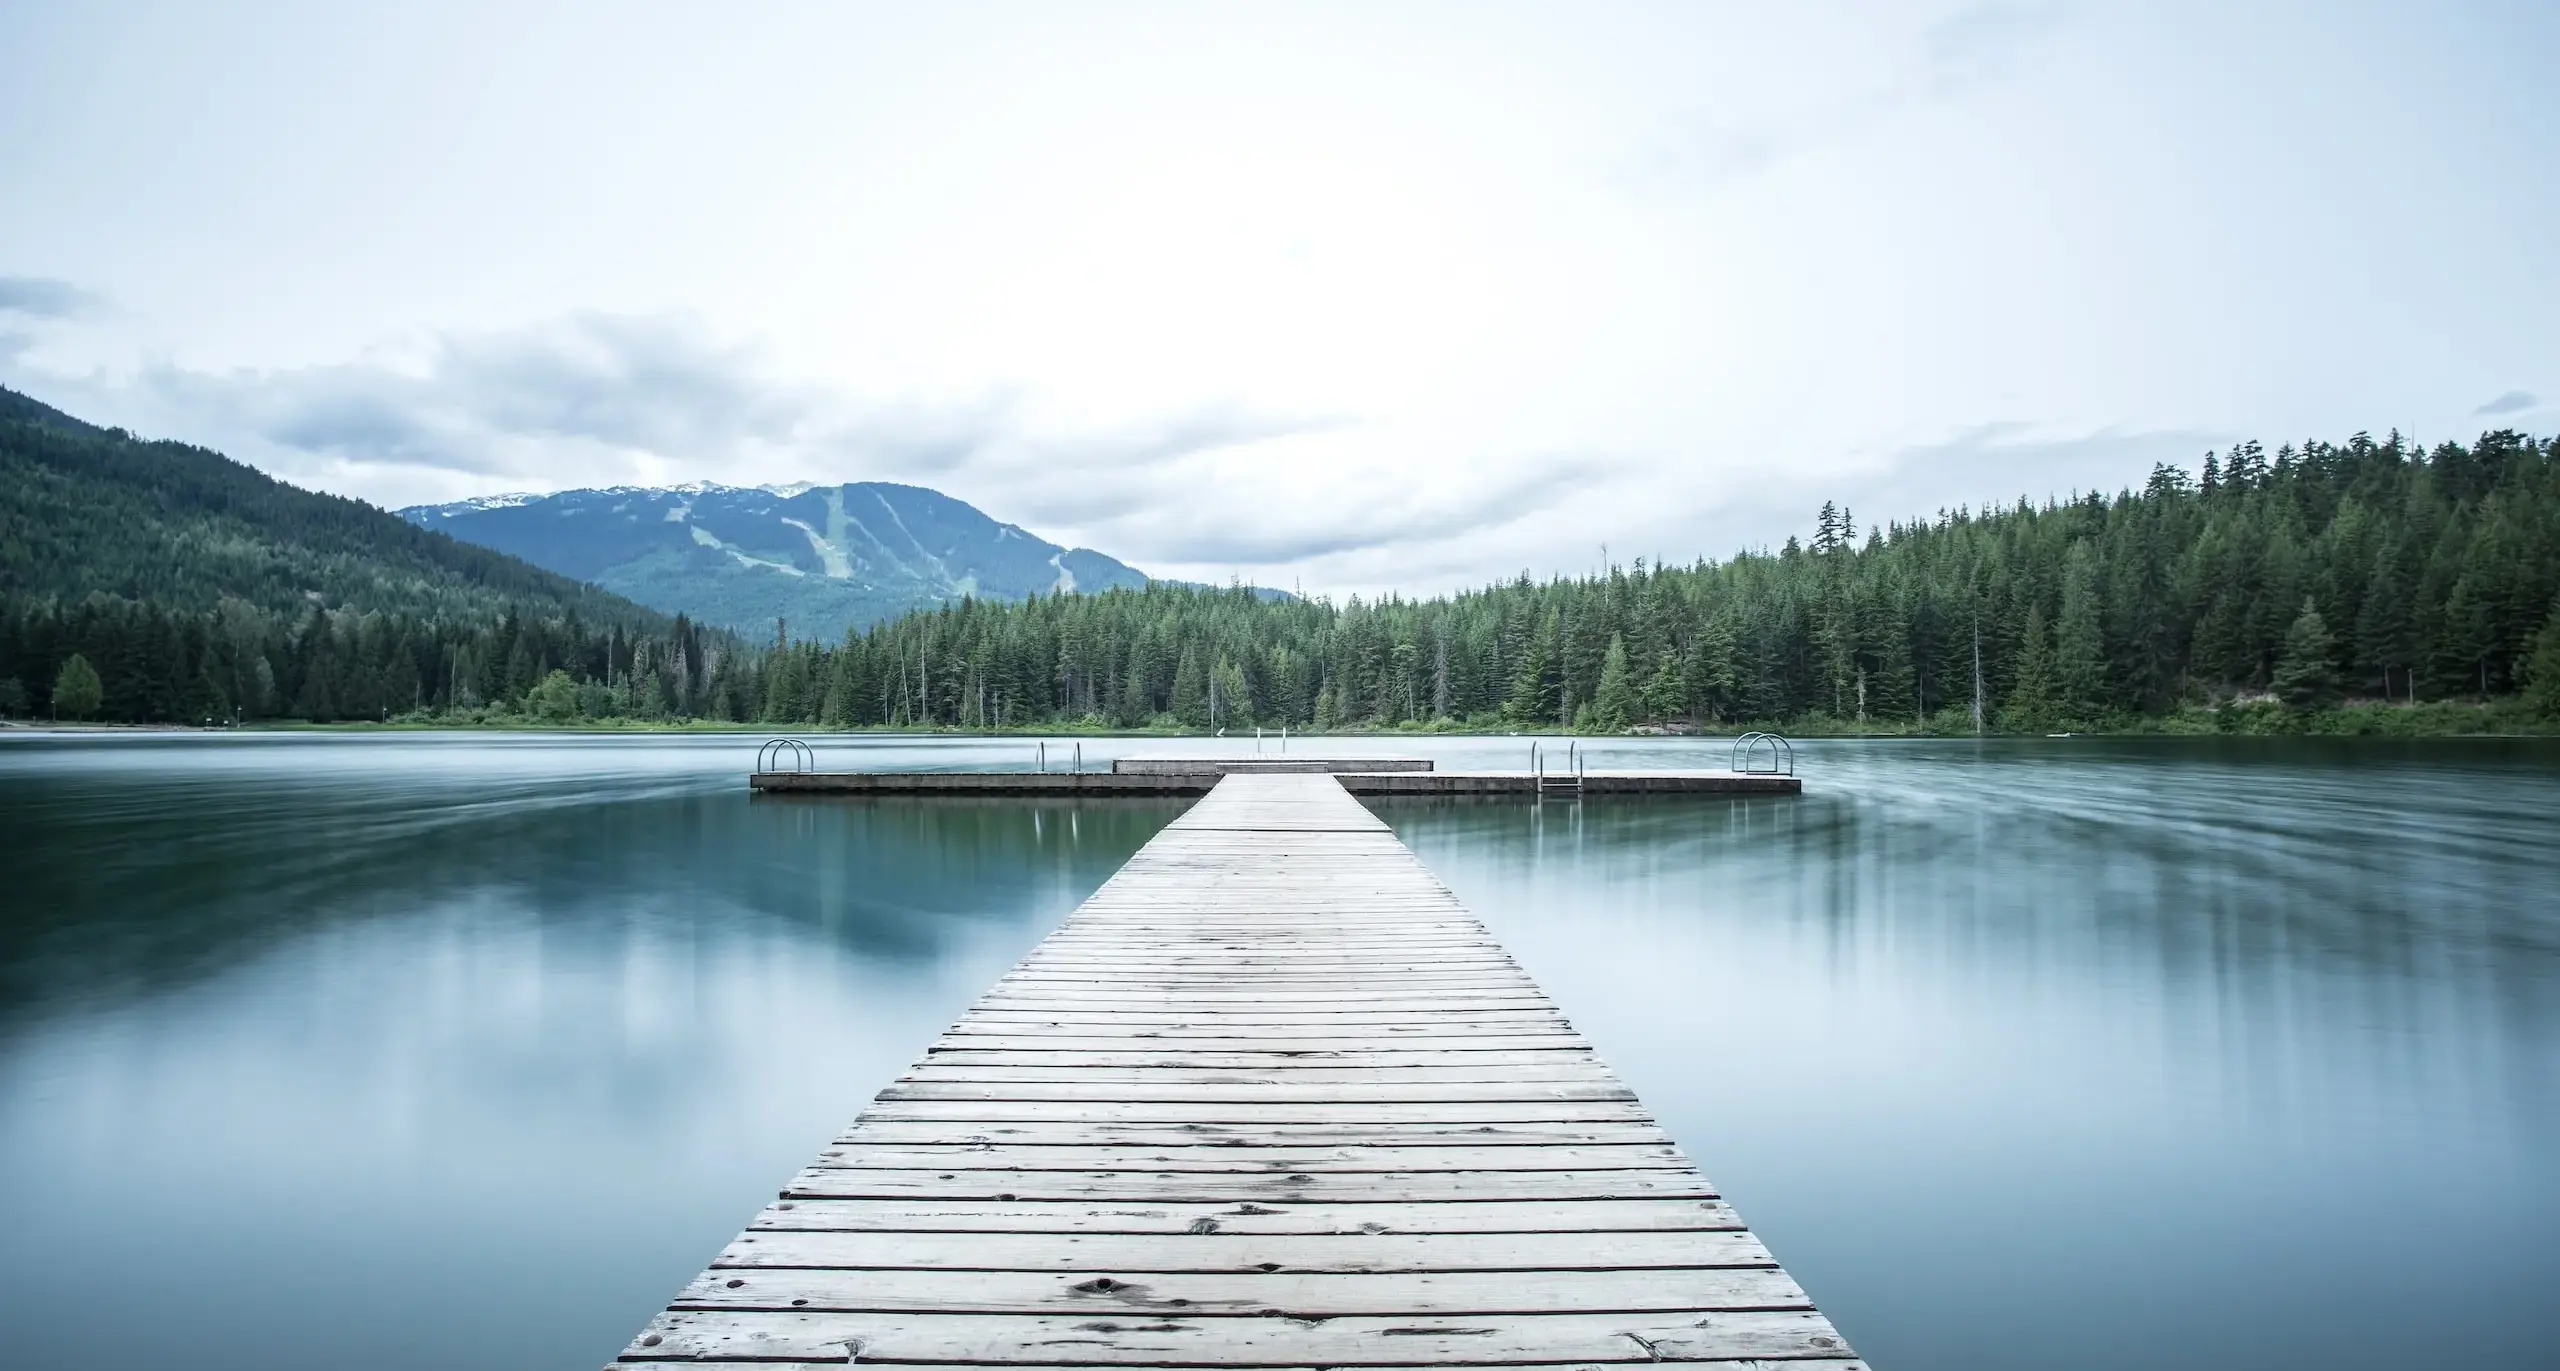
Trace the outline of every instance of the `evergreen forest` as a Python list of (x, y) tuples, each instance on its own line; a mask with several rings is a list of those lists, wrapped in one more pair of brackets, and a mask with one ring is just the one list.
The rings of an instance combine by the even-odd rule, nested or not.
[(139, 723), (378, 720), (425, 711), (532, 709), (555, 721), (606, 714), (738, 716), (756, 702), (749, 658), (730, 635), (702, 630), (583, 583), (413, 525), (364, 502), (301, 490), (208, 450), (95, 427), (0, 388), (0, 714)]
[(2140, 491), (1858, 529), (1851, 511), (1826, 505), (1809, 542), (1690, 566), (1612, 568), (1599, 577), (1506, 583), (1447, 599), (1272, 603), (1245, 592), (1168, 588), (943, 607), (831, 644), (795, 644), (764, 658), (760, 718), (828, 726), (1357, 727), (1579, 728), (1784, 726), (1938, 731), (2132, 728), (2170, 718), (2282, 727), (2350, 701), (2519, 705), (2546, 718), (2560, 710), (2560, 444), (2503, 431), (2422, 452), (2398, 436), (2208, 453), (2197, 473), (2161, 465)]
[(1862, 527), (1849, 509), (1824, 506), (1808, 541), (1685, 566), (1630, 565), (1581, 579), (1515, 580), (1447, 598), (1330, 602), (1176, 585), (954, 603), (827, 641), (745, 643), (347, 500), (300, 491), (205, 450), (99, 430), (0, 390), (0, 713), (129, 722), (408, 720), (445, 723), (726, 722), (812, 727), (1114, 729), (1784, 729), (1958, 732), (2202, 727), (2284, 729), (2425, 714), (2435, 729), (2514, 728), (2560, 717), (2560, 442), (2503, 431), (2423, 450), (2396, 435), (2207, 453), (2196, 473), (2162, 465), (2139, 491)]

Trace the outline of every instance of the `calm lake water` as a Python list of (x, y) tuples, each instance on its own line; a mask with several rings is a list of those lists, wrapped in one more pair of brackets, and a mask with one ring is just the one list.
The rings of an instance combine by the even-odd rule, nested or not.
[[(1508, 942), (1879, 1368), (2560, 1365), (2560, 748), (2524, 743), (2023, 740), (1804, 744), (1802, 799), (1390, 805), (1397, 830)], [(370, 736), (11, 737), (0, 742), (0, 1310), (11, 1365), (122, 1368), (578, 1368), (605, 1362), (881, 1084), (1179, 809), (1179, 805), (749, 800), (742, 782), (756, 739)], [(864, 740), (823, 745), (845, 766), (1022, 766), (1031, 745)], [(1482, 766), (1525, 763), (1524, 741), (1353, 744)], [(1718, 744), (1604, 743), (1607, 761), (1722, 764)]]

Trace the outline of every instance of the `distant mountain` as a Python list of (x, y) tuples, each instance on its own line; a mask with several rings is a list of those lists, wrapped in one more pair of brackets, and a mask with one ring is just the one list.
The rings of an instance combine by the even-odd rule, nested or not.
[(787, 620), (792, 637), (840, 638), (846, 630), (967, 596), (1015, 600), (1036, 592), (1145, 586), (1147, 576), (1100, 552), (1062, 547), (928, 488), (864, 481), (831, 486), (736, 487), (705, 483), (662, 488), (625, 487), (489, 497), (398, 511), (412, 523), (605, 587), (646, 605), (754, 634), (770, 634), (776, 618)]
[(97, 593), (182, 613), (204, 613), (226, 598), (293, 614), (319, 607), (495, 621), (511, 607), (540, 617), (574, 612), (589, 624), (663, 625), (661, 616), (623, 598), (499, 553), (421, 529), (369, 503), (300, 489), (210, 450), (170, 441), (146, 441), (80, 421), (13, 391), (0, 387), (0, 612), (46, 603), (70, 607)]

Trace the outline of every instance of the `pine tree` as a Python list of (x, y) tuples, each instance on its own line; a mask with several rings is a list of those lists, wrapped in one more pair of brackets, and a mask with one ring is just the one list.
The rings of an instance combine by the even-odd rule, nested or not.
[(1642, 692), (1645, 716), (1653, 720), (1670, 720), (1685, 714), (1689, 709), (1690, 688), (1678, 654), (1667, 646), (1658, 652), (1651, 675)]
[(296, 690), (293, 708), (296, 716), (306, 721), (318, 723), (332, 722), (339, 716), (331, 687), (333, 643), (324, 620), (315, 617), (312, 626), (306, 629), (300, 682)]
[(2489, 657), (2496, 636), (2488, 601), (2475, 590), (2473, 578), (2465, 574), (2453, 584), (2440, 615), (2433, 658), (2437, 683), (2446, 694), (2486, 695)]
[(1222, 658), (1212, 672), (1218, 707), (1218, 727), (1229, 730), (1253, 727), (1256, 716), (1249, 683), (1241, 667), (1233, 661)]
[(1432, 631), (1434, 656), (1431, 713), (1434, 718), (1446, 718), (1450, 711), (1451, 683), (1451, 625), (1447, 615), (1442, 615), (1433, 620)]
[(1208, 706), (1206, 678), (1196, 651), (1185, 650), (1179, 659), (1168, 704), (1169, 711), (1185, 728), (1204, 730), (1208, 723)]
[(1607, 646), (1593, 701), (1593, 725), (1600, 730), (1612, 733), (1622, 732), (1643, 714), (1643, 704), (1636, 691), (1631, 675), (1626, 646), (1622, 636), (1613, 634)]
[(835, 653), (829, 668), (826, 687), (820, 703), (819, 721), (828, 728), (844, 728), (853, 722), (858, 705), (854, 679), (854, 654), (848, 651)]
[(1519, 655), (1502, 709), (1506, 723), (1514, 727), (1542, 727), (1552, 718), (1554, 696), (1550, 681), (1554, 640), (1558, 631), (1558, 620), (1551, 610), (1543, 628), (1528, 637)]
[(2313, 708), (2333, 701), (2337, 690), (2334, 640), (2311, 598), (2306, 597), (2286, 634), (2282, 653), (2271, 679), (2271, 688), (2285, 703), (2295, 708)]
[(1329, 733), (1338, 730), (1343, 725), (1343, 713), (1340, 707), (1338, 691), (1332, 688), (1329, 683), (1319, 689), (1312, 722), (1315, 730), (1320, 733)]
[(2108, 671), (2100, 622), (2095, 552), (2089, 543), (2074, 544), (2067, 559), (2062, 596), (2062, 611), (2056, 626), (2053, 668), (2056, 696), (2064, 713), (2077, 720), (2093, 720), (2107, 711)]
[(1739, 646), (1733, 620), (1726, 613), (1714, 613), (1699, 625), (1691, 653), (1691, 668), (1684, 673), (1688, 693), (1683, 712), (1703, 706), (1710, 715), (1720, 720), (1736, 713)]
[(2541, 718), (2560, 721), (2560, 600), (2556, 600), (2550, 613), (2532, 642), (2532, 649), (2524, 664), (2525, 696), (2528, 706)]
[(1835, 502), (1826, 501), (1818, 512), (1812, 550), (1816, 555), (1825, 556), (1839, 549), (1844, 541), (1842, 516)]
[(2057, 688), (2045, 619), (2040, 605), (2029, 608), (2018, 654), (2014, 680), (2004, 716), (2010, 726), (2036, 732), (2048, 727), (2056, 716)]
[(2358, 672), (2387, 698), (2407, 698), (2414, 690), (2414, 667), (2417, 657), (2417, 639), (2410, 611), (2413, 576), (2407, 566), (2407, 541), (2395, 537), (2383, 543), (2371, 568), (2354, 627)]
[(1117, 704), (1115, 722), (1122, 727), (1134, 727), (1144, 724), (1153, 712), (1143, 673), (1133, 668), (1125, 675)]

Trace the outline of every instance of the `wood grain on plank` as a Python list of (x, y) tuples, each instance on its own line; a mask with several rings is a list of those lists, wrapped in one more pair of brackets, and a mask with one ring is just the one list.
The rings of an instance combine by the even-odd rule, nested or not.
[(1658, 1232), (1739, 1229), (1739, 1220), (1722, 1200), (1611, 1199), (1594, 1201), (1461, 1200), (1404, 1205), (1369, 1203), (1108, 1204), (927, 1199), (861, 1200), (781, 1199), (769, 1205), (751, 1221), (748, 1234), (771, 1230), (1064, 1234), (1231, 1235), (1345, 1235), (1530, 1233), (1557, 1236), (1589, 1232)]
[(1277, 1308), (1297, 1319), (1376, 1315), (1483, 1315), (1612, 1311), (1654, 1312), (1810, 1309), (1803, 1292), (1782, 1270), (1766, 1267), (1662, 1268), (1578, 1272), (1566, 1280), (1523, 1279), (1521, 1272), (1160, 1272), (1096, 1265), (1070, 1271), (977, 1271), (962, 1285), (945, 1272), (924, 1270), (714, 1267), (679, 1294), (671, 1308), (871, 1312), (1055, 1314), (1068, 1316), (1253, 1314)]
[(670, 1310), (658, 1316), (624, 1353), (625, 1358), (741, 1359), (836, 1358), (840, 1363), (931, 1362), (1001, 1365), (1455, 1366), (1533, 1361), (1612, 1363), (1818, 1357), (1848, 1353), (1845, 1341), (1820, 1314), (1810, 1311), (1674, 1312), (1484, 1315), (1456, 1318), (1402, 1316), (1299, 1319), (1276, 1307), (1263, 1317), (1178, 1317), (1154, 1313), (1057, 1315), (812, 1313), (775, 1311)]
[(1185, 1234), (1182, 1242), (1158, 1234), (1091, 1233), (1064, 1240), (1052, 1233), (1003, 1234), (893, 1231), (805, 1231), (761, 1229), (742, 1234), (715, 1262), (714, 1269), (737, 1266), (873, 1269), (1243, 1272), (1543, 1271), (1772, 1266), (1776, 1263), (1754, 1235), (1728, 1229), (1515, 1233)]
[(1026, 1144), (1009, 1140), (1001, 1143), (886, 1146), (869, 1144), (838, 1145), (820, 1153), (812, 1168), (880, 1168), (903, 1170), (1193, 1171), (1227, 1173), (1323, 1171), (1352, 1173), (1503, 1170), (1568, 1171), (1635, 1169), (1653, 1170), (1687, 1165), (1677, 1148), (1666, 1143), (1561, 1147), (1542, 1143), (1507, 1146), (1207, 1146)]
[(1118, 1171), (855, 1169), (812, 1167), (797, 1173), (784, 1188), (789, 1196), (821, 1198), (932, 1198), (1159, 1203), (1409, 1203), (1472, 1199), (1597, 1199), (1646, 1196), (1708, 1198), (1718, 1193), (1693, 1169), (1615, 1169), (1603, 1171), (1412, 1171), (1389, 1173), (1343, 1173), (1315, 1170), (1276, 1173), (1203, 1171), (1180, 1169)]

